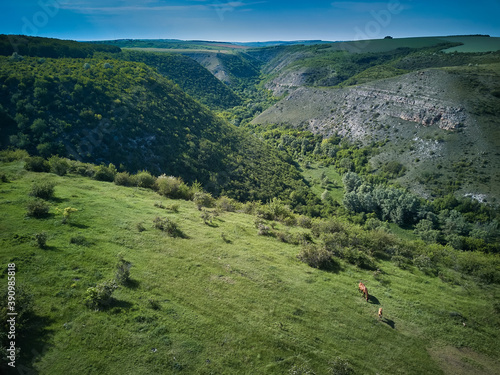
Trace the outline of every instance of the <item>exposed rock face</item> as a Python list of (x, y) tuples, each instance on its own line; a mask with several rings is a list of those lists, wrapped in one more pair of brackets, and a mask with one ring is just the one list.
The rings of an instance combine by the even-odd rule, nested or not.
[[(311, 131), (328, 135), (336, 133), (360, 140), (371, 134), (373, 129), (380, 125), (397, 126), (397, 121), (403, 120), (427, 127), (432, 126), (451, 131), (465, 125), (469, 120), (469, 115), (462, 103), (454, 98), (445, 73), (436, 71), (410, 73), (404, 76), (368, 84), (338, 89), (323, 89), (303, 87), (296, 89), (285, 99), (256, 118), (254, 123), (285, 123), (297, 126), (306, 126)], [(299, 85), (304, 79), (304, 72), (296, 72), (295, 77), (288, 77), (286, 84), (295, 83)], [(437, 80), (441, 82), (438, 90), (433, 82)], [(277, 90), (282, 90), (283, 86), (278, 85)]]

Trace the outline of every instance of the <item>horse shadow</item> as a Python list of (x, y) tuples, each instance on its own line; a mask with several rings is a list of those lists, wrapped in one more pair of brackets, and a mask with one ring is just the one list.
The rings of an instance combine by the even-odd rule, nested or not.
[(395, 329), (395, 322), (393, 320), (385, 318), (384, 318), (382, 319), (381, 320), (381, 321), (389, 326), (393, 329)]
[(368, 298), (369, 303), (375, 304), (376, 305), (380, 305), (380, 301), (377, 299), (378, 298), (372, 295), (369, 295), (369, 300)]

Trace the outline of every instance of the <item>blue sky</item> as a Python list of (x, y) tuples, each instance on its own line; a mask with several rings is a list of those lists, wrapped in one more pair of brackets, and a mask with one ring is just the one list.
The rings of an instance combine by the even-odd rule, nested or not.
[(459, 0), (389, 0), (385, 1), (249, 0), (232, 1), (222, 0), (142, 0), (5, 0), (0, 3), (0, 34), (21, 34), (79, 40), (96, 40), (132, 38), (237, 41), (299, 40), (318, 39), (333, 41), (382, 38), (387, 35), (398, 37), (430, 36), (464, 34), (488, 34), (500, 37), (500, 0), (463, 1)]

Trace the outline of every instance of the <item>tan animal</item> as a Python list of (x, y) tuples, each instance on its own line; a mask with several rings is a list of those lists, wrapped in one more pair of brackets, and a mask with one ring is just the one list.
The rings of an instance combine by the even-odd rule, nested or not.
[(365, 295), (366, 299), (367, 303), (369, 299), (369, 295), (366, 287), (361, 281), (358, 286), (359, 291), (360, 291)]
[(383, 319), (383, 308), (379, 308), (378, 313), (378, 315), (379, 319)]

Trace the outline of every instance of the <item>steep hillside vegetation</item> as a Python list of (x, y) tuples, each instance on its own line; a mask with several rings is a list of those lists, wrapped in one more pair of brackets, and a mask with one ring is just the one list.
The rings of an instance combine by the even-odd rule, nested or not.
[(242, 100), (226, 85), (219, 80), (212, 74), (198, 63), (192, 59), (184, 55), (168, 53), (158, 53), (131, 51), (125, 50), (119, 57), (128, 61), (141, 62), (157, 69), (159, 73), (170, 79), (175, 83), (179, 85), (182, 90), (200, 102), (216, 110), (227, 109), (241, 104)]
[(133, 172), (144, 168), (156, 174), (164, 173), (178, 175), (190, 182), (198, 180), (216, 194), (224, 192), (237, 198), (268, 199), (276, 195), (289, 194), (288, 189), (302, 186), (298, 173), (280, 154), (244, 132), (229, 125), (186, 95), (171, 82), (143, 64), (98, 58), (90, 59), (49, 59), (0, 57), (0, 116), (2, 120), (2, 147), (14, 146), (26, 149), (31, 153), (47, 157), (53, 154), (69, 155), (84, 161), (111, 163)]
[[(214, 201), (175, 201), (146, 188), (118, 186), (110, 182), (95, 181), (74, 173), (81, 165), (68, 160), (69, 175), (26, 172), (23, 160), (0, 163), (0, 261), (3, 266), (0, 283), (7, 285), (7, 264), (14, 264), (16, 283), (16, 310), (19, 314), (16, 335), (16, 369), (43, 374), (123, 373), (126, 361), (127, 371), (136, 374), (168, 373), (233, 374), (353, 373), (358, 374), (396, 373), (405, 374), (497, 374), (499, 367), (497, 352), (500, 322), (498, 257), (416, 242), (402, 241), (380, 230), (365, 230), (334, 218), (322, 221), (297, 216), (275, 201), (265, 205), (254, 203), (240, 205), (225, 198)], [(0, 306), (2, 347), (7, 326), (6, 303)], [(361, 279), (369, 290), (368, 302), (358, 293), (358, 284)], [(1, 154), (2, 160), (24, 157), (19, 152)], [(2, 371), (6, 370), (6, 357), (2, 350)], [(383, 307), (383, 318), (377, 317), (378, 308)], [(43, 214), (34, 207), (47, 207)], [(2, 300), (8, 300), (3, 287)]]

